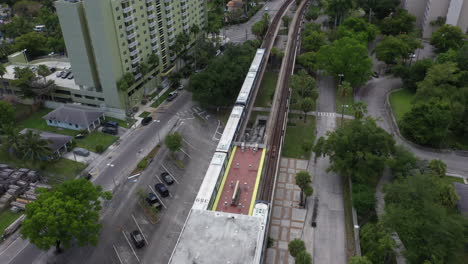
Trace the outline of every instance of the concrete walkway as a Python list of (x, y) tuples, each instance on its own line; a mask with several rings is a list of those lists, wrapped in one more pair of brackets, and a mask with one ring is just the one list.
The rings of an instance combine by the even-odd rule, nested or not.
[[(342, 114), (334, 112), (326, 112), (310, 111), (312, 112), (307, 112), (307, 115), (323, 117), (340, 117), (343, 115)], [(271, 108), (263, 107), (253, 107), (252, 110), (254, 111), (267, 112), (271, 112)], [(303, 115), (304, 113), (303, 111), (297, 110), (290, 110), (290, 113)], [(354, 117), (350, 115), (344, 115), (342, 116), (346, 119), (354, 119)]]

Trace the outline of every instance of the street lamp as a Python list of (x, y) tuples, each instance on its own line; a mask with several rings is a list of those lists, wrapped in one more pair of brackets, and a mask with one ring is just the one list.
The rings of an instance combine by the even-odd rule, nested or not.
[(344, 109), (348, 107), (350, 107), (350, 105), (344, 105), (343, 103), (342, 108), (342, 113), (341, 126), (343, 126), (344, 114)]
[(26, 63), (27, 64), (29, 64), (26, 53), (27, 49), (23, 49), (22, 52), (24, 56)]

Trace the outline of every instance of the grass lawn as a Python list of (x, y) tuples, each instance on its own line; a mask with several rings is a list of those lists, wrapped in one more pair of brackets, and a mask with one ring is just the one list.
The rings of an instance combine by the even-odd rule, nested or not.
[(45, 178), (49, 180), (47, 183), (53, 185), (62, 182), (66, 180), (74, 179), (86, 166), (85, 164), (66, 159), (63, 158), (46, 164), (42, 166), (39, 164), (27, 164), (23, 161), (10, 156), (6, 153), (4, 149), (0, 149), (0, 160), (4, 163), (8, 164), (13, 167), (20, 168), (24, 167), (29, 168), (33, 170), (40, 171)]
[(105, 121), (113, 121), (118, 123), (120, 127), (128, 128), (132, 125), (134, 124), (135, 120), (131, 120), (130, 124), (128, 121), (129, 120), (122, 120), (110, 117), (105, 117)]
[(99, 132), (93, 132), (89, 134), (83, 139), (75, 139), (76, 142), (78, 147), (84, 148), (97, 153), (96, 146), (101, 145), (106, 149), (113, 143), (118, 139), (118, 137), (112, 135)]
[(355, 249), (354, 236), (354, 229), (352, 211), (352, 203), (350, 187), (349, 182), (348, 180), (344, 180), (343, 185), (343, 200), (344, 206), (345, 226), (347, 246), (347, 259), (351, 258), (354, 254)]
[(411, 107), (411, 102), (415, 94), (405, 89), (401, 89), (390, 94), (390, 103), (394, 114), (396, 119), (398, 122), (402, 119), (404, 114), (410, 111)]
[(48, 126), (46, 122), (42, 117), (54, 109), (43, 108), (34, 113), (26, 119), (18, 123), (17, 126), (20, 130), (27, 128), (33, 129), (65, 135), (74, 136), (79, 133), (79, 131)]
[(286, 132), (286, 136), (283, 148), (282, 155), (286, 157), (302, 159), (309, 159), (311, 151), (315, 136), (315, 116), (308, 116), (305, 124), (303, 120), (298, 118), (302, 115), (290, 115), (288, 124)]
[(175, 90), (171, 88), (172, 89), (169, 89), (159, 98), (151, 105), (151, 107), (156, 108), (162, 103), (169, 97), (169, 93)]
[(446, 176), (443, 179), (443, 181), (450, 184), (454, 182), (464, 183), (463, 179), (458, 177)]
[(271, 102), (273, 98), (277, 83), (278, 76), (278, 72), (265, 72), (260, 86), (259, 89), (254, 106), (259, 107), (269, 107), (271, 106)]
[(338, 95), (336, 97), (336, 112), (341, 115), (343, 110), (342, 104), (343, 105), (349, 105), (347, 106), (349, 107), (344, 107), (344, 114), (347, 115), (353, 115), (353, 112), (351, 107), (348, 106), (350, 106), (354, 104), (354, 99), (352, 95), (347, 96), (343, 97)]
[(151, 115), (151, 113), (146, 111), (142, 112), (139, 116), (139, 117), (144, 118), (150, 115)]
[(18, 218), (23, 214), (21, 213), (14, 213), (9, 210), (3, 211), (5, 212), (0, 213), (0, 234), (3, 234), (4, 230)]

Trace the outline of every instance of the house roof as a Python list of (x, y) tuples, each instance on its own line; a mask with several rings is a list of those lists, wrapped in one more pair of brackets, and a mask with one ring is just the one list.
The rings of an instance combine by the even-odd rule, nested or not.
[(457, 194), (458, 194), (459, 198), (460, 198), (457, 204), (458, 209), (462, 215), (467, 215), (468, 217), (468, 185), (462, 183), (456, 182), (454, 182), (453, 185)]
[(104, 112), (80, 106), (70, 105), (64, 105), (52, 111), (43, 117), (43, 119), (48, 120), (54, 120), (66, 123), (70, 123), (79, 125), (85, 127), (87, 127), (95, 121), (100, 117), (103, 116)]
[(243, 4), (242, 0), (232, 0), (234, 1), (229, 1), (227, 4), (228, 7), (233, 8), (242, 8)]
[(49, 132), (42, 131), (31, 129), (25, 128), (19, 133), (21, 134), (25, 134), (28, 130), (31, 131), (38, 133), (42, 139), (47, 140), (49, 143), (48, 147), (49, 147), (52, 152), (56, 152), (58, 150), (73, 139), (73, 137)]

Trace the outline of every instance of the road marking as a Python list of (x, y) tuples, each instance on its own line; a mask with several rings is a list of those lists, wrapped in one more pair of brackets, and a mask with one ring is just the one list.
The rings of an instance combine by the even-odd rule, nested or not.
[(119, 254), (118, 253), (118, 252), (114, 244), (113, 243), (113, 247), (116, 254), (121, 264), (123, 264), (122, 260)]
[(114, 167), (114, 164), (110, 163), (107, 163), (107, 166)]
[(149, 242), (145, 236), (141, 228), (137, 222), (136, 219), (132, 213), (132, 217), (134, 221), (142, 235), (147, 244), (149, 245)]
[(194, 149), (197, 149), (187, 141), (184, 139), (183, 140), (186, 144)]
[(162, 164), (161, 165), (166, 172), (169, 173), (170, 176), (175, 180), (177, 184), (180, 184), (176, 178), (177, 177), (173, 177), (175, 176)]
[(131, 244), (124, 231), (125, 230), (122, 230), (122, 234), (123, 234), (128, 244), (132, 250), (132, 251), (136, 258), (139, 264), (140, 263), (141, 263), (136, 253)]
[(7, 264), (11, 263), (25, 248), (29, 245), (29, 242), (25, 244), (25, 246), (14, 255)]
[(0, 256), (4, 254), (12, 245), (21, 239), (21, 237), (17, 237), (11, 244), (7, 246), (7, 248), (0, 253)]
[(166, 210), (167, 208), (167, 207), (162, 201), (162, 200), (151, 186), (152, 185), (148, 185), (149, 187), (159, 200), (162, 205), (163, 205)]
[(181, 148), (181, 151), (191, 159), (193, 158)]

